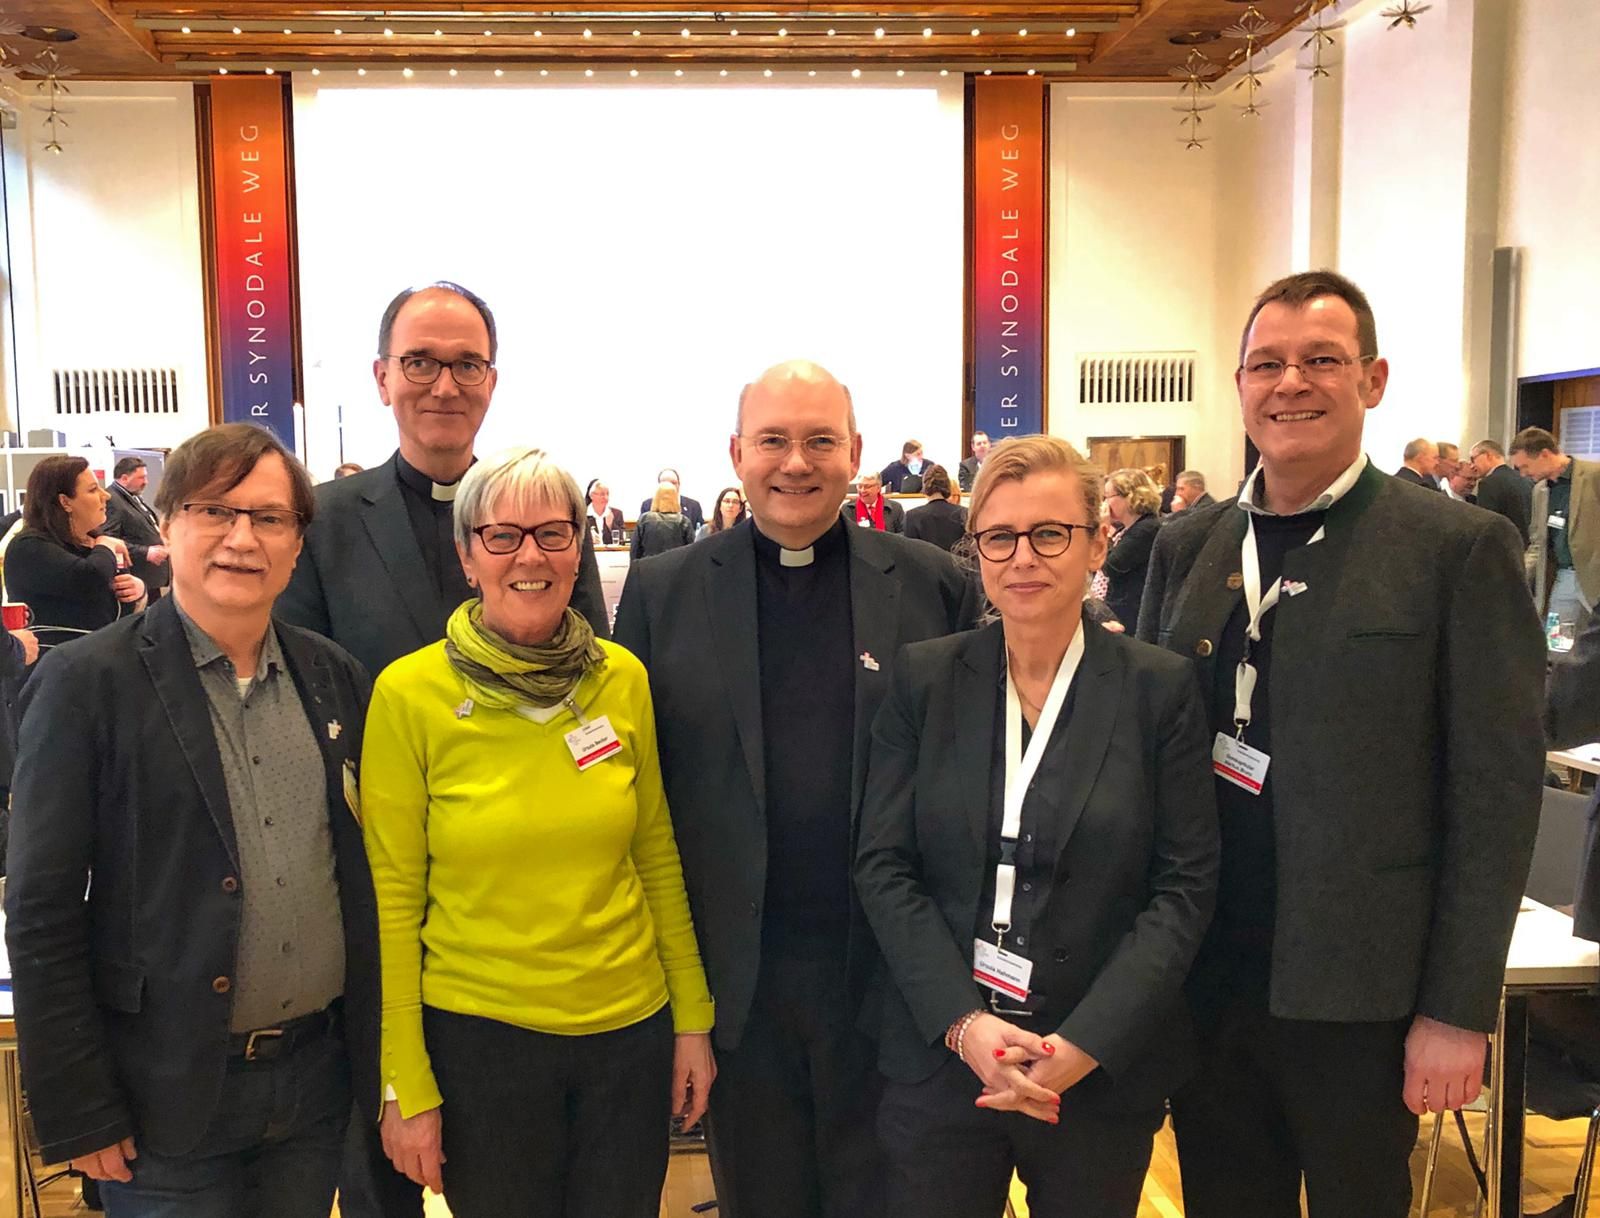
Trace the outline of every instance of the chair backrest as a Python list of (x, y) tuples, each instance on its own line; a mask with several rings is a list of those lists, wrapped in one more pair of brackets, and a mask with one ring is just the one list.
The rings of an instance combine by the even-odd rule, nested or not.
[(1580, 863), (1584, 852), (1589, 797), (1556, 788), (1546, 787), (1543, 792), (1539, 827), (1525, 892), (1535, 900), (1550, 906), (1568, 906), (1574, 903)]

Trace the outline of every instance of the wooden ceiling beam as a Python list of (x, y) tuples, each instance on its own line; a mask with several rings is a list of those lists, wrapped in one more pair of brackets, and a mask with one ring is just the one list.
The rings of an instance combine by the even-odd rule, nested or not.
[[(527, 5), (491, 0), (481, 3), (441, 2), (437, 0), (390, 0), (386, 3), (338, 7), (313, 0), (229, 0), (224, 4), (183, 3), (172, 0), (94, 0), (119, 18), (158, 17), (221, 20), (272, 20), (282, 17), (309, 17), (328, 20), (389, 17), (397, 20), (448, 17), (498, 16), (526, 21), (545, 19), (565, 24), (584, 20), (622, 22), (635, 18), (647, 22), (652, 14), (621, 9), (608, 13), (564, 12), (545, 17), (545, 10), (530, 11)], [(887, 22), (905, 21), (925, 27), (988, 21), (1031, 22), (1052, 27), (1070, 25), (1075, 21), (1124, 20), (1139, 14), (1138, 0), (1043, 7), (1036, 3), (1005, 12), (992, 12), (993, 6), (953, 6), (933, 14), (926, 10), (887, 11), (881, 7), (856, 14), (815, 9), (793, 15), (767, 8), (760, 14), (747, 14), (746, 19), (824, 24), (832, 18)], [(704, 22), (712, 17), (709, 12), (692, 18), (677, 14), (680, 19)], [(659, 13), (655, 19), (665, 19), (669, 13)]]

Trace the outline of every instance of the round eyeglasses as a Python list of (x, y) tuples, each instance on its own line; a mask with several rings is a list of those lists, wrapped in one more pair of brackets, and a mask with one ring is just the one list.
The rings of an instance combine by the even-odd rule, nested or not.
[(493, 363), (473, 356), (450, 361), (442, 361), (429, 356), (417, 355), (391, 355), (384, 358), (398, 360), (404, 378), (414, 384), (430, 385), (436, 382), (442, 370), (449, 369), (454, 381), (458, 386), (473, 387), (484, 383)]
[(498, 555), (510, 555), (521, 549), (524, 538), (531, 535), (537, 547), (544, 552), (558, 553), (570, 549), (578, 537), (578, 526), (569, 520), (555, 520), (528, 527), (507, 523), (495, 523), (478, 526), (470, 530), (476, 536), (487, 553)]
[(980, 557), (993, 562), (1003, 562), (1012, 559), (1021, 538), (1027, 538), (1033, 554), (1045, 558), (1057, 557), (1070, 549), (1074, 529), (1090, 533), (1097, 531), (1093, 526), (1052, 521), (1039, 524), (1028, 530), (1018, 530), (1004, 526), (984, 530), (973, 534)]

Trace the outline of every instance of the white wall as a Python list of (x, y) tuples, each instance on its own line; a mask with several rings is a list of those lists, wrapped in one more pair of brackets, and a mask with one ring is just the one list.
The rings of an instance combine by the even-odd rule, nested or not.
[(467, 284), (495, 308), (502, 341), (499, 385), (479, 447), (532, 442), (554, 451), (581, 481), (603, 474), (626, 513), (652, 492), (659, 465), (679, 467), (685, 491), (706, 503), (733, 479), (726, 448), (740, 387), (771, 363), (794, 356), (817, 359), (851, 385), (866, 446), (864, 463), (878, 469), (914, 434), (932, 457), (953, 465), (960, 457), (963, 295), (963, 130), (958, 79), (853, 86), (551, 83), (530, 75), (477, 86), (419, 77), (385, 86), (327, 73), (295, 80), (298, 205), (309, 456), (314, 473), (336, 462), (336, 407), (344, 407), (345, 457), (368, 465), (387, 457), (397, 438), (392, 418), (376, 397), (370, 370), (380, 312), (398, 288), (445, 277)]
[[(102, 443), (109, 432), (121, 446), (170, 446), (205, 425), (208, 419), (204, 310), (192, 87), (187, 85), (74, 82), (62, 105), (71, 125), (62, 131), (63, 153), (46, 153), (39, 119), (31, 104), (23, 109), (20, 129), (4, 133), (12, 311), (16, 337), (12, 420), (22, 428), (56, 427), (67, 431), (69, 443)], [(61, 420), (54, 417), (52, 371), (59, 368), (126, 368), (177, 368), (181, 411), (178, 416), (119, 417), (105, 414)]]

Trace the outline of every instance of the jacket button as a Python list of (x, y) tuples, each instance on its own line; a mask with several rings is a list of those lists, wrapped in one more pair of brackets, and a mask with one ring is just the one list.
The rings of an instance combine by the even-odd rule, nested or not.
[(1202, 658), (1211, 656), (1213, 652), (1213, 643), (1208, 639), (1200, 639), (1195, 646), (1195, 653)]
[(224, 878), (221, 883), (222, 891), (231, 894), (237, 891), (239, 887), (239, 883), (236, 877), (231, 875)]
[(1056, 948), (1053, 954), (1054, 963), (1064, 963), (1068, 958), (1068, 953), (1066, 949), (1060, 948)]
[(219, 976), (213, 980), (211, 987), (215, 993), (220, 994), (228, 993), (231, 989), (231, 982), (229, 978), (225, 976)]
[(753, 901), (752, 901), (749, 906), (750, 913), (752, 917), (759, 917), (760, 912), (758, 903)]

